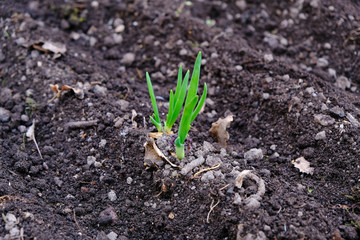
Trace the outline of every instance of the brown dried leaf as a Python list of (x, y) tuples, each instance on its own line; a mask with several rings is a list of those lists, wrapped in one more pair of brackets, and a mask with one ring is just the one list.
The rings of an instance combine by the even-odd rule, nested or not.
[(59, 54), (64, 54), (66, 52), (66, 48), (65, 44), (59, 43), (60, 42), (55, 42), (45, 41), (41, 48), (52, 52), (56, 54), (61, 53)]
[(302, 172), (307, 174), (311, 174), (312, 175), (314, 171), (314, 168), (310, 167), (310, 162), (308, 162), (304, 157), (300, 157), (292, 161), (292, 164)]
[(51, 90), (56, 93), (60, 92), (59, 91), (59, 87), (58, 84), (52, 85), (54, 84), (50, 84)]
[[(171, 162), (161, 151), (157, 146), (153, 138), (148, 138), (147, 142), (144, 145), (145, 148), (144, 165), (149, 165), (149, 163), (152, 165), (158, 166), (159, 165), (161, 166), (163, 162), (164, 161), (168, 162), (172, 167), (176, 167), (178, 168), (180, 167), (176, 165)], [(149, 166), (147, 167), (152, 167), (150, 166)]]
[(230, 126), (230, 124), (233, 120), (233, 116), (231, 114), (224, 119), (220, 118), (214, 123), (212, 123), (212, 126), (210, 130), (209, 129), (209, 133), (212, 138), (220, 143), (221, 147), (226, 148), (227, 144), (227, 140), (230, 138), (229, 134), (226, 130), (226, 128)]

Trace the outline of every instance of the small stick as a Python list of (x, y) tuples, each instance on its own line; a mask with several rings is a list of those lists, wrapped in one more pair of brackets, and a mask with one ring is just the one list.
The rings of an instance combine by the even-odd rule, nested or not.
[(194, 174), (193, 178), (194, 177), (195, 177), (201, 173), (207, 171), (213, 170), (219, 167), (220, 167), (221, 164), (220, 163), (212, 167), (203, 169)]
[(93, 126), (97, 125), (98, 120), (93, 120), (89, 121), (79, 121), (69, 122), (65, 124), (65, 128), (68, 129), (84, 128)]
[(228, 187), (230, 184), (226, 184), (225, 186), (219, 189), (219, 191), (221, 191)]
[(210, 206), (210, 209), (208, 213), (206, 222), (209, 223), (210, 214), (213, 210), (220, 202), (220, 201), (219, 199), (215, 205), (212, 204), (214, 204), (214, 200), (213, 198)]
[(79, 230), (82, 234), (82, 230), (78, 223), (78, 222), (76, 218), (75, 210), (74, 208), (73, 213), (74, 220), (76, 224), (79, 229)]

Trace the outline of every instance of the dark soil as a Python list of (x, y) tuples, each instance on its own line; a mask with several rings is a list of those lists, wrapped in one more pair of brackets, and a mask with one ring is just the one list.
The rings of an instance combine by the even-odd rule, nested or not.
[[(360, 99), (359, 95), (360, 71), (360, 3), (352, 0), (244, 1), (166, 1), (76, 0), (20, 1), (6, 0), (0, 2), (0, 154), (0, 211), (3, 216), (0, 225), (0, 239), (283, 239), (360, 239), (360, 233), (360, 149)], [(167, 164), (147, 169), (144, 165), (146, 134), (156, 130), (149, 120), (152, 110), (145, 79), (146, 70), (151, 75), (161, 114), (165, 117), (169, 90), (175, 88), (178, 67), (182, 65), (184, 70), (191, 69), (199, 50), (203, 55), (200, 83), (200, 94), (206, 81), (209, 89), (205, 110), (196, 119), (190, 132), (191, 151), (184, 160), (174, 162), (181, 165), (202, 157), (207, 161), (185, 175)], [(234, 187), (234, 179), (242, 170), (250, 170), (265, 182), (265, 193), (259, 200), (260, 205), (249, 207), (245, 201), (235, 204), (236, 196), (248, 197), (257, 192), (258, 186), (247, 178), (241, 189)], [(209, 135), (210, 124), (230, 114), (235, 118), (228, 128), (230, 136), (225, 152)], [(55, 94), (49, 84), (69, 85), (83, 90), (83, 97), (67, 90), (51, 101)], [(302, 173), (292, 163), (302, 156), (315, 168), (313, 174)], [(45, 42), (57, 42), (66, 46), (66, 52), (55, 54), (41, 48)], [(43, 158), (25, 134), (35, 119), (35, 136)], [(214, 166), (209, 155), (221, 163), (219, 168), (193, 176), (200, 170)], [(212, 153), (200, 154), (204, 141), (214, 146)], [(260, 157), (248, 157), (248, 151), (254, 148), (263, 150)], [(91, 121), (79, 127), (70, 124), (78, 121)], [(317, 114), (324, 114), (326, 122), (319, 122)]]

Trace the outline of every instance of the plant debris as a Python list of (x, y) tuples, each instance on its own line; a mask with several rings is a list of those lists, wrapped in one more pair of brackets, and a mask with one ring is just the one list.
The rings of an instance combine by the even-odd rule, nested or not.
[(297, 168), (301, 171), (300, 172), (308, 174), (313, 175), (314, 169), (315, 168), (310, 167), (310, 162), (308, 162), (304, 157), (300, 157), (292, 161), (292, 164)]
[(230, 126), (230, 124), (233, 120), (233, 116), (231, 115), (229, 115), (225, 118), (220, 118), (214, 123), (212, 123), (212, 126), (210, 130), (209, 129), (209, 133), (212, 138), (220, 143), (221, 147), (226, 148), (227, 144), (227, 139), (228, 141), (230, 137), (228, 131), (227, 133), (226, 128)]

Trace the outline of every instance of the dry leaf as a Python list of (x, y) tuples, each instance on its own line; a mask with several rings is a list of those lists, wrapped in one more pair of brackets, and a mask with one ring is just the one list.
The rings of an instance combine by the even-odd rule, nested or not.
[(179, 167), (171, 162), (161, 151), (157, 146), (153, 138), (148, 138), (147, 142), (144, 144), (145, 150), (145, 154), (144, 159), (145, 165), (150, 165), (149, 168), (152, 165), (159, 166), (160, 166), (164, 163), (162, 162), (165, 161), (169, 163), (172, 167), (176, 167), (179, 168)]
[(42, 46), (43, 49), (50, 51), (56, 54), (61, 53), (59, 54), (64, 54), (66, 52), (66, 48), (65, 44), (59, 43), (60, 42), (55, 42), (45, 41), (43, 45)]
[(60, 98), (62, 92), (66, 91), (70, 91), (70, 90), (74, 92), (75, 96), (79, 99), (83, 99), (84, 97), (84, 92), (82, 88), (75, 88), (68, 85), (63, 85), (60, 91), (59, 88), (58, 84), (52, 85), (54, 84), (50, 84), (51, 90), (56, 93), (56, 96), (53, 97), (49, 102), (50, 102), (56, 98)]
[(220, 118), (214, 123), (212, 123), (212, 126), (210, 130), (209, 131), (210, 136), (220, 143), (221, 147), (226, 148), (227, 144), (227, 140), (229, 139), (229, 134), (226, 130), (226, 128), (230, 126), (230, 124), (233, 120), (233, 116), (231, 114), (224, 119)]
[(312, 175), (314, 171), (314, 168), (310, 167), (310, 162), (308, 162), (304, 157), (301, 157), (297, 158), (298, 159), (292, 161), (293, 165), (301, 171), (299, 172), (307, 173), (305, 174), (310, 174)]

